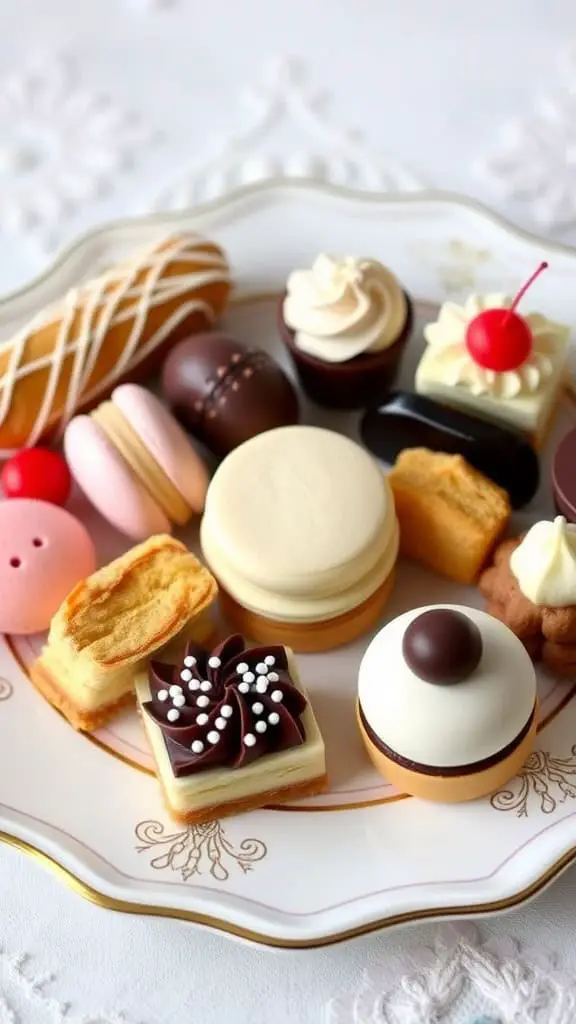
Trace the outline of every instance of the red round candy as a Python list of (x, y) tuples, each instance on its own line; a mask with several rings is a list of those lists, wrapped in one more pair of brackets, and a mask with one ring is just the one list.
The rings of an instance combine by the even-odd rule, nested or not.
[(531, 330), (525, 319), (507, 309), (496, 308), (487, 310), (478, 315), (470, 322), (466, 334), (466, 346), (474, 362), (485, 369), (500, 372), (516, 370), (526, 362), (530, 355), (533, 343)]
[(23, 449), (4, 464), (0, 477), (0, 481), (7, 498), (24, 498), (42, 500), (57, 505), (64, 505), (68, 498), (71, 486), (71, 474), (63, 457), (55, 451), (39, 448)]

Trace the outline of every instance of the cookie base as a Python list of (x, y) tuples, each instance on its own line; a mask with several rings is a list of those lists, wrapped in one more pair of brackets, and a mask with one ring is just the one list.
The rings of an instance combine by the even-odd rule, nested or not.
[(490, 795), (504, 786), (516, 775), (520, 772), (533, 748), (537, 731), (538, 705), (536, 707), (531, 728), (521, 742), (507, 757), (488, 768), (478, 772), (457, 776), (430, 775), (408, 769), (389, 758), (378, 749), (369, 738), (361, 722), (357, 702), (356, 707), (357, 723), (367, 752), (375, 768), (382, 775), (402, 793), (429, 801), (441, 803), (453, 803), (469, 801)]
[(279, 644), (289, 647), (297, 653), (318, 653), (344, 646), (368, 631), (378, 623), (394, 586), (395, 574), (394, 569), (377, 590), (363, 603), (350, 611), (330, 619), (317, 622), (291, 622), (269, 619), (241, 606), (230, 594), (221, 588), (219, 594), (221, 609), (231, 624), (248, 639), (262, 645)]
[(41, 657), (32, 666), (30, 670), (30, 679), (37, 690), (55, 709), (61, 713), (76, 730), (86, 732), (91, 732), (103, 726), (115, 715), (125, 707), (133, 703), (134, 697), (131, 691), (116, 700), (91, 711), (82, 708), (75, 704), (70, 698), (60, 687), (55, 679), (42, 663)]
[(328, 775), (324, 775), (289, 786), (249, 795), (239, 800), (221, 803), (186, 812), (179, 811), (171, 805), (167, 791), (161, 785), (165, 806), (172, 819), (179, 823), (189, 825), (199, 825), (222, 818), (231, 816), (294, 800), (317, 795), (326, 791), (328, 787)]

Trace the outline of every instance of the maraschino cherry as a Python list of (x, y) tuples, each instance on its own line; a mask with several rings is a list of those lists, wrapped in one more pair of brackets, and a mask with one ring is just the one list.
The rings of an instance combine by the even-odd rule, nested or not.
[(24, 498), (42, 500), (57, 505), (64, 505), (69, 495), (71, 486), (71, 474), (63, 457), (55, 451), (41, 448), (24, 448), (5, 463), (0, 474), (0, 482), (7, 498)]
[(474, 362), (485, 369), (500, 373), (517, 369), (525, 363), (531, 354), (533, 342), (532, 333), (526, 320), (515, 312), (516, 307), (532, 283), (548, 266), (547, 261), (542, 263), (518, 292), (509, 308), (498, 308), (488, 309), (479, 314), (469, 323), (466, 334), (466, 347)]

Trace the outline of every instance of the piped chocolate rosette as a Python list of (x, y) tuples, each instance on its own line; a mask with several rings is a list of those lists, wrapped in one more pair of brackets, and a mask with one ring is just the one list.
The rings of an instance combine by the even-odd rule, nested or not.
[(301, 717), (307, 706), (307, 700), (292, 681), (286, 648), (282, 646), (247, 647), (242, 635), (234, 634), (210, 652), (191, 644), (187, 645), (181, 664), (176, 666), (154, 661), (149, 666), (150, 700), (143, 704), (144, 711), (153, 719), (162, 731), (175, 776), (181, 776), (216, 767), (241, 768), (267, 754), (276, 753), (305, 743), (305, 735)]

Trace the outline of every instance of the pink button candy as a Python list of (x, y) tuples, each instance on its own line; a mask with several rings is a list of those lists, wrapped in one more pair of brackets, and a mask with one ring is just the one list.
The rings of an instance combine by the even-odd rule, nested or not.
[(72, 515), (61, 507), (41, 501), (26, 499), (0, 500), (0, 633), (30, 634), (47, 629), (54, 614), (64, 599), (77, 583), (91, 574), (96, 566), (96, 556), (93, 543), (85, 527)]

